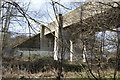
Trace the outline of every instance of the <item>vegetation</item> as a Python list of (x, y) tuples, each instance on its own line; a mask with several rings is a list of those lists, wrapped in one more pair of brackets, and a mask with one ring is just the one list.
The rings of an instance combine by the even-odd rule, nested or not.
[[(43, 25), (43, 23), (37, 19), (30, 15), (28, 10), (29, 8), (29, 3), (28, 6), (24, 6), (24, 3), (22, 7), (21, 6), (22, 2), (18, 2), (13, 0), (2, 0), (2, 3), (0, 0), (0, 25), (2, 25), (0, 32), (1, 32), (0, 41), (0, 55), (2, 58), (2, 67), (1, 68), (3, 75), (4, 78), (16, 78), (20, 79), (29, 78), (55, 78), (59, 80), (66, 78), (85, 78), (90, 79), (101, 80), (107, 78), (112, 78), (115, 80), (119, 79), (120, 71), (120, 31), (119, 26), (120, 26), (119, 22), (120, 14), (119, 16), (120, 10), (120, 2), (115, 1), (109, 2), (85, 2), (85, 3), (81, 5), (80, 3), (80, 7), (74, 10), (76, 12), (71, 12), (65, 15), (68, 17), (63, 16), (61, 12), (67, 10), (65, 9), (69, 10), (69, 8), (53, 0), (51, 0), (51, 5), (53, 9), (54, 16), (56, 17), (56, 21), (52, 21), (54, 23), (58, 22), (55, 25), (56, 30), (53, 32), (51, 32), (52, 30), (50, 27)], [(54, 53), (58, 53), (57, 59), (59, 60), (54, 60), (53, 57), (47, 56), (40, 56), (37, 54), (29, 54), (29, 56), (20, 55), (18, 57), (14, 55), (12, 50), (15, 50), (15, 47), (11, 47), (19, 43), (24, 40), (31, 36), (31, 30), (36, 33), (35, 29), (36, 31), (34, 24), (39, 25), (43, 28), (44, 27), (49, 31), (52, 33), (49, 35), (44, 35), (43, 31), (42, 30), (39, 38), (37, 38), (39, 42), (38, 45), (38, 49), (34, 49), (36, 50), (42, 49), (42, 47), (46, 47), (47, 46), (52, 47), (48, 44), (50, 44), (54, 45)], [(17, 21), (19, 23), (26, 24), (28, 27), (29, 33), (24, 36), (23, 35), (15, 36), (9, 36), (9, 29), (11, 26), (12, 22), (15, 24), (13, 21)], [(67, 53), (71, 53), (70, 57), (71, 59), (71, 55), (74, 55), (73, 60), (67, 60), (65, 56)], [(34, 50), (33, 45), (31, 50), (30, 44), (27, 44), (28, 48), (27, 49), (28, 51), (33, 50)], [(19, 53), (19, 49), (23, 50), (27, 50), (26, 49), (24, 45), (21, 47), (17, 47)], [(47, 45), (45, 46), (42, 41), (46, 41)], [(3, 15), (1, 10), (5, 10)], [(56, 41), (54, 42), (48, 41), (50, 40), (48, 39)], [(38, 13), (35, 12), (35, 17)], [(66, 27), (63, 29), (64, 24)], [(51, 23), (47, 25), (51, 25), (52, 23)], [(33, 42), (35, 41), (37, 40), (33, 40)], [(17, 54), (17, 52), (14, 53)], [(70, 16), (68, 15), (71, 14)], [(20, 19), (22, 18), (23, 20)], [(19, 33), (14, 33), (17, 34)]]
[[(22, 59), (13, 58), (12, 57), (10, 61), (10, 56), (8, 59), (7, 57), (3, 59), (3, 65), (2, 63), (4, 71), (3, 77), (6, 78), (17, 78), (21, 79), (26, 78), (43, 78), (47, 77), (51, 78), (55, 78), (56, 73), (58, 69), (59, 62), (58, 61), (54, 61), (53, 58), (54, 57), (44, 56), (37, 56), (37, 58), (34, 58), (34, 54), (33, 56), (34, 60), (30, 61), (26, 61), (26, 59), (20, 58)], [(79, 77), (80, 78), (88, 78), (88, 75), (86, 73), (87, 68), (87, 64), (85, 63), (81, 63), (83, 65), (80, 65), (80, 63), (81, 62), (73, 63), (66, 61), (64, 61), (63, 68), (63, 73), (65, 78), (74, 78), (74, 79)], [(113, 71), (114, 69), (113, 64), (109, 63), (110, 64), (106, 63), (100, 66), (107, 66), (103, 68), (105, 69), (103, 70), (108, 71), (107, 74), (104, 75), (104, 74), (100, 76), (104, 76), (104, 78), (113, 78), (114, 74)], [(97, 65), (95, 65), (91, 66), (95, 68), (94, 71), (96, 74), (96, 69)], [(117, 77), (119, 77), (118, 75)], [(108, 66), (109, 65), (111, 66)], [(92, 79), (92, 76), (91, 77)]]

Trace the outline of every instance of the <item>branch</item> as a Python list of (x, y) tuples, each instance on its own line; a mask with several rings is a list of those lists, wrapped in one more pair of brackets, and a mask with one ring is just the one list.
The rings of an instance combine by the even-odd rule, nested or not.
[(66, 9), (71, 10), (73, 9), (68, 8), (61, 4), (57, 2), (53, 2), (61, 6)]
[(30, 23), (26, 15), (26, 14), (22, 8), (15, 2), (5, 2), (12, 5), (16, 7), (17, 10), (21, 13), (28, 23), (28, 27), (29, 27), (36, 33), (34, 29), (32, 28)]

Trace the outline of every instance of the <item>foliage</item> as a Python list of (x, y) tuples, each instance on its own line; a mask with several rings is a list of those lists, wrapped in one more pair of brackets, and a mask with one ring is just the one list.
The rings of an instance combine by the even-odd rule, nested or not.
[(27, 78), (23, 75), (20, 75), (19, 78), (20, 79), (24, 79)]
[(65, 63), (63, 66), (65, 72), (82, 72), (80, 71), (84, 68), (82, 68), (83, 65), (85, 69), (85, 64), (82, 64), (82, 67), (81, 65), (77, 64), (73, 64)]

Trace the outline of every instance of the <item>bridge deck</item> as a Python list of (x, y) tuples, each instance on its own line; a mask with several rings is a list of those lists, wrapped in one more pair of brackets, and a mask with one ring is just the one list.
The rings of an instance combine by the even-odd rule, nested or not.
[[(120, 14), (119, 16), (120, 10), (118, 9), (112, 8), (108, 6), (98, 3), (92, 2), (88, 2), (90, 3), (87, 3), (68, 13), (63, 16), (63, 26), (64, 28), (70, 26), (72, 26), (74, 24), (80, 24), (81, 19), (82, 20), (85, 26), (86, 24), (86, 28), (88, 26), (93, 26), (97, 28), (100, 27), (108, 29), (106, 27), (112, 28), (114, 27), (115, 29), (115, 26), (119, 25), (120, 21), (119, 22)], [(51, 30), (48, 30), (46, 27), (45, 31), (45, 35), (55, 31), (58, 26), (57, 25), (57, 21), (55, 21), (51, 22), (47, 27)]]

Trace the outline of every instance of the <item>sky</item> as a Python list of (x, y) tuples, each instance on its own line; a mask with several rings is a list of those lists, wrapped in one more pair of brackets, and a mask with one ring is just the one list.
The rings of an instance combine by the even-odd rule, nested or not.
[[(30, 2), (29, 9), (29, 10), (28, 14), (32, 17), (38, 20), (44, 24), (46, 25), (55, 20), (55, 17), (52, 5), (50, 3), (52, 2), (49, 0), (17, 0), (20, 1), (24, 2), (24, 4), (28, 4), (28, 2)], [(29, 29), (28, 28), (26, 24), (25, 26), (25, 23), (20, 24), (22, 25), (21, 27), (19, 24), (15, 23), (14, 22), (15, 26), (14, 24), (15, 27), (13, 27), (13, 24), (12, 27), (11, 26), (10, 31), (13, 31), (14, 29), (14, 32), (25, 33), (29, 33)], [(73, 0), (63, 0), (65, 1), (61, 0), (62, 1), (58, 0), (53, 0), (56, 1), (57, 1), (62, 4), (65, 5), (65, 6), (70, 8), (72, 10), (67, 10), (62, 8), (64, 7), (60, 7), (61, 12), (59, 13), (66, 14), (68, 12), (69, 12), (74, 9), (75, 9), (75, 5), (74, 7), (72, 6), (71, 5), (70, 1), (73, 2)], [(36, 33), (39, 33), (40, 29), (40, 26), (33, 24), (35, 29), (36, 29)], [(32, 11), (35, 12), (36, 10), (37, 14), (32, 13)], [(80, 2), (84, 1), (85, 0), (80, 0)], [(33, 33), (35, 32), (31, 30), (32, 34)]]
[[(48, 19), (44, 17), (47, 15), (44, 15), (43, 11), (44, 13), (46, 9), (46, 5), (49, 5), (47, 4), (49, 3), (46, 4), (46, 1), (44, 0), (19, 0), (25, 3), (23, 4), (28, 4), (30, 1), (29, 10), (28, 9), (29, 13), (28, 14), (32, 17), (33, 17), (38, 20), (46, 22), (44, 23), (47, 24), (46, 21), (47, 23)], [(27, 24), (26, 24), (23, 22), (22, 21), (20, 26), (19, 23), (14, 23), (14, 26), (13, 24), (9, 25), (11, 26), (10, 29), (11, 32), (24, 33), (29, 33), (29, 30)], [(35, 26), (33, 27), (37, 29), (36, 33), (35, 33), (31, 30), (32, 33), (35, 34), (39, 32), (40, 27), (36, 25), (33, 25)], [(39, 12), (40, 12), (40, 13), (36, 15), (35, 16), (32, 12), (31, 14), (32, 10), (34, 13), (34, 11)], [(44, 16), (42, 18), (37, 16), (39, 16), (39, 14), (42, 15)], [(24, 19), (23, 21), (25, 21)]]
[[(55, 20), (55, 18), (54, 14), (53, 9), (50, 3), (51, 1), (51, 0), (21, 0), (23, 2), (28, 4), (29, 1), (30, 3), (29, 11), (32, 11), (28, 13), (30, 14), (29, 15), (34, 18), (38, 20), (44, 24), (46, 25)], [(71, 5), (72, 2), (84, 2), (89, 0), (52, 0), (54, 1), (56, 1), (71, 9), (72, 10), (67, 10), (60, 7), (60, 10), (62, 11), (59, 11), (60, 13), (65, 14), (68, 12), (69, 12), (77, 7)], [(29, 33), (29, 31), (27, 25), (26, 26), (23, 22), (22, 24), (22, 28), (20, 25), (16, 24), (18, 25), (14, 25), (18, 27), (13, 27), (12, 25), (11, 31), (15, 30), (13, 31), (17, 32), (22, 33)], [(40, 27), (34, 24), (33, 23), (34, 27), (34, 28), (38, 29), (35, 31), (38, 33), (40, 31)], [(31, 12), (33, 11), (40, 12), (36, 14), (35, 14)], [(33, 33), (34, 33), (32, 30), (30, 31)], [(107, 1), (111, 1), (109, 0), (104, 0)], [(21, 1), (19, 0), (17, 0), (19, 1)], [(97, 0), (93, 0), (95, 1)]]

